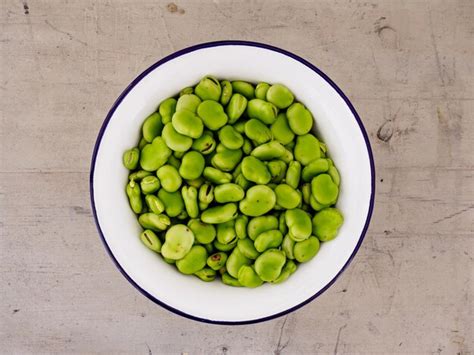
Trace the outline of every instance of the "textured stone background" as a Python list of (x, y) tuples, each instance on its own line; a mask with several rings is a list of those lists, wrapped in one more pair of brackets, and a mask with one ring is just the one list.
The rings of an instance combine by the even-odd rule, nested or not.
[[(472, 329), (474, 184), (473, 67), (474, 1), (461, 1), (364, 1), (222, 1), (77, 1), (1, 0), (0, 5), (0, 98), (1, 127), (0, 134), (0, 353), (26, 353), (259, 354), (368, 353), (467, 354), (473, 351)], [(354, 261), (336, 284), (316, 301), (287, 317), (252, 326), (226, 327), (200, 324), (169, 313), (137, 293), (116, 270), (101, 244), (93, 222), (89, 201), (88, 180), (91, 153), (102, 120), (117, 96), (134, 77), (158, 59), (174, 51), (199, 42), (221, 39), (245, 39), (266, 42), (293, 51), (317, 65), (341, 86), (357, 108), (370, 135), (376, 160), (377, 176), (376, 211), (367, 237)]]

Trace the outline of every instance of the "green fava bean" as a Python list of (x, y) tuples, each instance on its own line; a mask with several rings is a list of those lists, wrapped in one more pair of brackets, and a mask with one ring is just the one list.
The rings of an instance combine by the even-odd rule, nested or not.
[(142, 134), (144, 139), (149, 143), (153, 141), (155, 137), (159, 136), (161, 133), (163, 128), (163, 124), (159, 113), (155, 112), (146, 118), (142, 126)]
[(148, 205), (149, 210), (155, 214), (160, 214), (164, 212), (165, 211), (165, 207), (163, 203), (157, 196), (150, 194), (145, 196), (145, 200), (147, 207)]
[(278, 220), (278, 228), (283, 235), (286, 235), (288, 231), (288, 228), (286, 224), (285, 216), (285, 212), (283, 212), (279, 215)]
[[(313, 123), (313, 118), (309, 110), (308, 110), (300, 103), (293, 103), (287, 110), (287, 116), (289, 125), (291, 129), (294, 133), (298, 135), (302, 135), (306, 134), (311, 130)], [(319, 146), (318, 149), (319, 152)]]
[(264, 123), (269, 125), (275, 123), (278, 112), (278, 108), (271, 103), (263, 100), (257, 99), (253, 99), (248, 102), (247, 107), (247, 115), (251, 118), (255, 118), (260, 120)]
[(179, 271), (184, 274), (190, 275), (195, 273), (202, 269), (206, 266), (207, 254), (207, 250), (202, 246), (198, 245), (194, 245), (191, 249), (183, 258), (176, 261), (176, 265)]
[(296, 241), (301, 241), (307, 239), (311, 235), (312, 229), (312, 225), (311, 220), (308, 214), (304, 211), (300, 209), (296, 208), (291, 210), (287, 210), (285, 213), (285, 219), (289, 230), (289, 234), (292, 239)]
[(288, 120), (284, 113), (280, 113), (277, 118), (275, 122), (271, 125), (270, 129), (273, 136), (279, 142), (284, 145), (291, 143), (295, 137), (295, 135), (288, 124)]
[(143, 208), (143, 205), (141, 195), (141, 191), (139, 186), (134, 180), (130, 180), (126, 187), (126, 192), (129, 199), (129, 202), (133, 212), (137, 214), (141, 212)]
[(241, 174), (242, 170), (241, 169), (241, 164), (242, 166), (241, 162), (240, 165), (239, 163), (233, 171), (232, 174), (234, 180), (235, 180), (237, 176)]
[(265, 100), (267, 92), (270, 86), (269, 84), (262, 82), (258, 84), (255, 89), (255, 97), (258, 99)]
[(320, 248), (320, 242), (316, 237), (312, 236), (304, 241), (297, 242), (294, 247), (294, 255), (296, 260), (301, 263), (306, 262), (312, 259), (318, 252)]
[(313, 177), (314, 177), (322, 173), (327, 172), (329, 168), (329, 164), (327, 160), (327, 159), (320, 158), (318, 159), (313, 160), (303, 169), (302, 176), (303, 180), (306, 182), (311, 181)]
[(170, 226), (171, 222), (168, 216), (167, 216), (163, 214), (157, 215), (153, 213), (145, 213), (141, 215), (140, 214), (139, 221), (140, 225), (144, 228), (146, 229), (150, 229), (154, 231), (161, 231), (165, 230)]
[(295, 159), (294, 158), (292, 151), (289, 149), (285, 148), (285, 152), (284, 153), (280, 158), (282, 160), (286, 163), (288, 164)]
[(203, 174), (204, 178), (211, 182), (211, 183), (218, 184), (230, 183), (232, 179), (232, 175), (228, 173), (224, 172), (221, 171), (212, 167), (206, 167), (203, 172)]
[(245, 265), (249, 265), (251, 264), (251, 260), (243, 255), (238, 248), (235, 248), (229, 256), (226, 263), (226, 267), (227, 271), (232, 277), (236, 278), (238, 277), (238, 273), (241, 267)]
[(313, 228), (313, 232), (320, 241), (324, 242), (329, 241), (335, 238), (339, 230), (343, 223), (344, 219), (342, 213), (338, 209), (334, 208), (325, 208), (316, 214), (313, 218), (312, 222)]
[(227, 273), (223, 273), (221, 277), (223, 283), (229, 286), (238, 287), (242, 287), (242, 286), (239, 281), (231, 276)]
[(201, 153), (202, 154), (207, 155), (213, 152), (216, 148), (217, 144), (213, 136), (212, 132), (208, 131), (204, 131), (202, 136), (195, 140), (192, 144), (192, 149)]
[(186, 183), (190, 186), (192, 186), (198, 189), (205, 183), (204, 179), (202, 177), (198, 177), (198, 178), (190, 180), (186, 180)]
[(141, 150), (147, 143), (148, 145), (148, 142), (142, 137), (139, 142), (138, 148)]
[(272, 189), (264, 185), (258, 185), (252, 187), (247, 190), (246, 195), (244, 199), (240, 201), (239, 206), (240, 211), (245, 215), (254, 217), (263, 215), (270, 211), (274, 207), (276, 202), (276, 198), (275, 194)]
[(141, 190), (143, 194), (148, 194), (156, 192), (160, 187), (160, 182), (158, 178), (154, 176), (147, 176), (142, 179), (140, 183)]
[(279, 277), (272, 282), (273, 284), (277, 284), (281, 283), (285, 281), (297, 270), (297, 266), (295, 262), (291, 260), (287, 260), (287, 261), (284, 266)]
[(281, 160), (274, 160), (269, 162), (268, 162), (267, 166), (269, 171), (271, 175), (271, 181), (274, 183), (280, 183), (283, 179), (287, 170), (287, 168), (286, 163)]
[(268, 90), (266, 94), (266, 100), (274, 104), (277, 108), (282, 109), (289, 107), (294, 101), (294, 96), (290, 90), (286, 86), (279, 84), (273, 84)]
[(176, 168), (170, 165), (165, 165), (157, 170), (157, 175), (160, 180), (162, 188), (168, 192), (173, 192), (177, 191), (180, 187), (182, 183), (182, 179), (178, 172)]
[(312, 134), (306, 134), (297, 137), (296, 146), (295, 144), (294, 153), (295, 157), (302, 165), (306, 166), (312, 161), (320, 158), (320, 154), (319, 143), (318, 139)]
[(192, 231), (186, 226), (181, 224), (176, 224), (171, 227), (166, 233), (165, 237), (165, 241), (161, 249), (161, 253), (165, 258), (174, 260), (178, 260), (183, 258), (187, 254), (188, 254), (192, 247), (194, 242), (194, 235)]
[(294, 189), (298, 188), (300, 180), (301, 172), (301, 164), (297, 161), (291, 161), (289, 164), (288, 169), (286, 173), (286, 183)]
[(328, 174), (329, 174), (336, 185), (339, 186), (340, 184), (340, 176), (338, 171), (336, 167), (332, 165), (333, 166), (330, 166), (328, 170)]
[(305, 204), (310, 204), (311, 192), (311, 184), (307, 183), (306, 183), (302, 185), (301, 189), (303, 197), (303, 200)]
[(271, 130), (263, 123), (259, 120), (254, 118), (249, 120), (245, 123), (244, 129), (245, 135), (250, 139), (254, 141), (258, 145), (271, 141), (273, 137)]
[(127, 169), (131, 170), (135, 170), (138, 166), (139, 161), (140, 157), (140, 150), (137, 148), (133, 148), (124, 152), (123, 157), (123, 164)]
[(132, 181), (139, 181), (144, 178), (144, 177), (149, 176), (153, 173), (148, 171), (143, 170), (139, 170), (129, 175), (129, 180)]
[(228, 244), (225, 244), (221, 243), (216, 239), (215, 241), (214, 239), (213, 245), (215, 248), (216, 249), (222, 252), (226, 252), (230, 251), (234, 249), (237, 243), (237, 239), (236, 239), (232, 242)]
[(199, 243), (204, 244), (208, 244), (213, 242), (216, 236), (216, 230), (214, 226), (210, 224), (204, 223), (198, 219), (192, 219), (188, 222), (188, 226), (194, 234), (195, 238)]
[(221, 143), (227, 148), (233, 150), (241, 148), (243, 146), (244, 140), (241, 134), (234, 129), (235, 128), (229, 125), (225, 126), (219, 130), (218, 136), (220, 140)]
[(281, 184), (276, 187), (274, 191), (276, 195), (276, 203), (280, 206), (285, 209), (293, 209), (297, 207), (301, 202), (301, 196), (299, 192), (290, 186), (286, 184)]
[(194, 218), (198, 217), (199, 213), (198, 201), (197, 196), (198, 198), (198, 193), (196, 188), (192, 186), (184, 186), (182, 187), (181, 192), (186, 211), (189, 217)]
[(165, 210), (166, 214), (170, 217), (176, 217), (181, 214), (184, 209), (184, 203), (182, 199), (181, 193), (178, 191), (172, 192), (168, 192), (164, 189), (160, 189), (158, 193), (159, 199), (163, 202), (165, 206)]
[(240, 118), (245, 111), (247, 107), (248, 102), (246, 98), (242, 95), (238, 93), (234, 94), (233, 94), (227, 106), (226, 111), (229, 121), (229, 123), (233, 124), (234, 123)]
[(233, 81), (232, 84), (233, 91), (240, 94), (244, 96), (249, 100), (254, 98), (255, 96), (255, 90), (252, 84), (249, 83), (244, 81)]
[(237, 216), (237, 205), (234, 203), (230, 203), (223, 205), (209, 208), (201, 214), (201, 220), (206, 223), (213, 224), (217, 224), (226, 222), (235, 219)]
[(232, 150), (228, 149), (224, 148), (224, 149), (213, 156), (211, 160), (211, 164), (216, 168), (223, 171), (231, 171), (238, 165), (242, 158), (242, 149)]
[(193, 138), (198, 138), (202, 135), (204, 127), (201, 119), (194, 113), (190, 111), (186, 110), (176, 111), (172, 118), (172, 124), (174, 129), (180, 134)]
[(215, 280), (216, 276), (216, 271), (209, 268), (204, 268), (194, 273), (194, 275), (201, 279), (202, 281), (209, 282)]
[(233, 92), (232, 85), (229, 81), (225, 80), (220, 82), (222, 90), (222, 91), (220, 99), (220, 103), (223, 105), (227, 105), (229, 102), (231, 98)]
[(214, 188), (212, 185), (208, 184), (204, 184), (200, 187), (199, 194), (199, 201), (203, 203), (210, 204), (214, 199)]
[(294, 247), (296, 243), (289, 235), (286, 235), (283, 240), (282, 245), (282, 249), (285, 253), (287, 259), (294, 259)]
[(269, 183), (271, 179), (271, 175), (266, 165), (261, 161), (255, 157), (251, 156), (246, 156), (242, 161), (241, 167), (243, 176), (248, 180), (254, 182), (258, 184), (264, 185)]
[(183, 89), (179, 92), (179, 97), (180, 97), (187, 94), (193, 94), (194, 92), (194, 88), (192, 87), (187, 87)]
[(162, 123), (165, 124), (171, 122), (172, 117), (176, 110), (177, 102), (178, 101), (174, 98), (169, 98), (160, 103), (159, 108), (159, 112), (162, 118)]
[(162, 244), (160, 240), (156, 234), (151, 230), (147, 229), (140, 234), (140, 239), (145, 246), (151, 250), (158, 253), (161, 251)]
[(248, 235), (250, 239), (255, 240), (258, 235), (266, 231), (277, 229), (279, 224), (278, 220), (275, 216), (269, 215), (267, 216), (262, 216), (251, 219), (248, 224)]
[(320, 174), (312, 179), (311, 184), (312, 194), (315, 199), (319, 203), (323, 205), (329, 205), (334, 204), (337, 200), (339, 192), (339, 188), (333, 181), (330, 175), (326, 174)]
[(261, 160), (271, 160), (276, 159), (281, 157), (284, 161), (283, 157), (287, 152), (286, 148), (277, 141), (271, 141), (271, 142), (260, 145), (255, 148), (251, 153), (251, 155)]
[(209, 256), (207, 260), (207, 265), (213, 270), (218, 270), (225, 266), (227, 259), (228, 258), (226, 253), (222, 252), (218, 252)]
[(264, 281), (271, 282), (278, 278), (285, 263), (286, 259), (284, 252), (276, 249), (269, 249), (263, 253), (256, 259), (255, 264), (255, 270), (259, 277)]
[(255, 249), (260, 253), (266, 250), (271, 248), (275, 248), (279, 247), (282, 242), (283, 238), (282, 234), (279, 230), (275, 229), (276, 230), (271, 230), (260, 233), (257, 237), (254, 242)]
[(195, 113), (196, 113), (197, 109), (201, 102), (201, 99), (197, 96), (193, 94), (185, 94), (181, 96), (180, 96), (177, 102), (176, 109), (175, 107), (175, 112), (185, 110)]
[(240, 269), (238, 273), (238, 280), (241, 285), (245, 287), (254, 288), (262, 285), (264, 281), (260, 278), (252, 267), (247, 265), (243, 265)]
[(252, 143), (248, 139), (244, 138), (244, 142), (242, 148), (243, 151), (245, 155), (249, 155), (253, 149)]
[(246, 238), (244, 239), (239, 239), (237, 243), (237, 246), (242, 254), (246, 257), (250, 259), (256, 259), (260, 254), (257, 250), (254, 245), (254, 243), (250, 238)]
[(161, 166), (165, 164), (168, 158), (171, 154), (170, 148), (166, 145), (164, 140), (160, 137), (156, 137), (152, 143), (145, 145), (141, 152), (140, 157), (140, 164), (143, 170), (150, 171), (154, 171), (161, 167)]
[(176, 152), (185, 152), (190, 149), (193, 143), (192, 138), (181, 134), (176, 131), (173, 127), (172, 123), (167, 123), (163, 129), (162, 137), (167, 146), (171, 149)]
[(243, 199), (245, 195), (244, 190), (239, 185), (232, 183), (227, 183), (220, 185), (216, 186), (214, 190), (214, 195), (216, 202), (221, 203), (233, 202), (237, 202)]
[(197, 112), (198, 116), (201, 118), (205, 126), (209, 129), (214, 131), (218, 130), (224, 126), (225, 126), (228, 121), (228, 117), (224, 111), (223, 106), (217, 102), (210, 100), (203, 101), (198, 107)]
[(203, 100), (210, 100), (219, 101), (222, 91), (221, 86), (219, 82), (215, 77), (211, 76), (205, 76), (197, 85), (194, 90), (196, 95), (197, 95)]
[(203, 156), (199, 152), (195, 151), (190, 151), (185, 154), (182, 159), (181, 164), (179, 168), (179, 175), (183, 178), (189, 180), (193, 180), (197, 179), (201, 176), (205, 166), (205, 160)]
[(239, 215), (236, 219), (235, 224), (235, 228), (236, 234), (239, 239), (243, 239), (247, 237), (247, 231), (248, 217), (243, 215)]
[(236, 239), (237, 238), (235, 230), (235, 222), (236, 221), (232, 220), (217, 225), (217, 241), (222, 244), (226, 244), (233, 243)]

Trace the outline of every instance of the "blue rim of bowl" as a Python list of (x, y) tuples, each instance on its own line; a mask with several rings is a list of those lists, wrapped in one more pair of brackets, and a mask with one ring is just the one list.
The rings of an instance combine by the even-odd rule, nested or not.
[[(239, 325), (252, 324), (271, 320), (291, 313), (302, 307), (312, 301), (323, 293), (332, 285), (348, 266), (358, 251), (366, 234), (370, 222), (374, 207), (375, 187), (375, 166), (370, 142), (367, 133), (359, 116), (351, 102), (338, 86), (324, 73), (318, 68), (306, 60), (286, 50), (267, 44), (256, 42), (236, 40), (225, 40), (198, 44), (175, 52), (156, 62), (144, 71), (130, 83), (117, 99), (108, 113), (101, 127), (94, 147), (91, 164), (90, 175), (90, 195), (93, 214), (96, 226), (103, 243), (109, 255), (118, 269), (127, 280), (141, 293), (155, 303), (172, 312), (186, 318), (201, 322), (222, 325)], [(97, 155), (103, 135), (112, 116), (119, 105), (129, 92), (145, 77), (152, 71), (163, 64), (169, 61), (188, 53), (207, 48), (216, 47), (220, 46), (245, 46), (256, 47), (280, 53), (297, 61), (314, 71), (326, 81), (341, 97), (349, 107), (357, 122), (364, 138), (370, 162), (371, 174), (371, 192), (369, 208), (365, 224), (356, 246), (350, 257), (341, 269), (328, 284), (308, 299), (284, 311), (268, 316), (255, 319), (240, 321), (227, 321), (213, 320), (199, 317), (188, 314), (166, 304), (155, 297), (139, 286), (125, 271), (116, 259), (106, 241), (100, 226), (97, 215), (94, 198), (94, 187), (93, 180)]]

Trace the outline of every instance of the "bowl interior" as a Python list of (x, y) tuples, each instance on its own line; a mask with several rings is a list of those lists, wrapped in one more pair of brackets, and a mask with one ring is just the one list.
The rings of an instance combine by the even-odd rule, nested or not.
[[(290, 309), (306, 301), (325, 288), (338, 274), (357, 248), (370, 213), (372, 175), (369, 150), (360, 127), (349, 107), (335, 89), (320, 75), (302, 63), (286, 55), (269, 49), (245, 45), (219, 45), (187, 52), (152, 69), (122, 96), (99, 137), (97, 152), (92, 175), (92, 195), (99, 228), (108, 247), (125, 274), (143, 291), (160, 302), (189, 316), (211, 321), (224, 322), (245, 322), (274, 316)], [(253, 82), (283, 83), (293, 91), (297, 99), (306, 105), (314, 115), (317, 135), (328, 145), (330, 156), (340, 171), (341, 179), (340, 195), (337, 207), (343, 211), (345, 222), (336, 240), (323, 244), (318, 255), (308, 263), (300, 265), (298, 270), (285, 282), (279, 285), (264, 285), (256, 289), (236, 288), (226, 286), (219, 282), (205, 283), (194, 277), (182, 275), (155, 254), (144, 247), (138, 238), (141, 228), (129, 207), (124, 190), (128, 173), (121, 161), (123, 151), (136, 145), (139, 138), (140, 127), (145, 117), (154, 111), (162, 100), (175, 94), (184, 87), (194, 85), (205, 74), (211, 74), (220, 78), (247, 80)]]

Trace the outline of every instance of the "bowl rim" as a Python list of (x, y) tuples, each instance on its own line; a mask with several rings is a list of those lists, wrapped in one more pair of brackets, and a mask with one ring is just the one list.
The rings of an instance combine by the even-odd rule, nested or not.
[[(317, 298), (331, 286), (345, 270), (357, 253), (365, 237), (373, 213), (375, 196), (375, 164), (369, 138), (360, 117), (349, 99), (337, 85), (320, 69), (308, 61), (293, 53), (275, 46), (263, 43), (243, 40), (221, 40), (201, 43), (176, 51), (159, 60), (146, 69), (135, 78), (123, 91), (113, 104), (106, 117), (99, 131), (95, 144), (92, 155), (89, 179), (91, 206), (95, 224), (103, 244), (109, 256), (123, 276), (141, 293), (156, 304), (178, 315), (196, 321), (210, 324), (225, 325), (241, 325), (258, 323), (275, 319), (293, 312)], [(346, 103), (357, 122), (364, 139), (369, 159), (371, 174), (371, 191), (368, 211), (365, 223), (357, 243), (348, 260), (333, 278), (322, 288), (312, 296), (300, 303), (281, 312), (255, 319), (240, 321), (225, 321), (202, 318), (186, 313), (167, 304), (153, 296), (140, 286), (126, 273), (113, 254), (103, 234), (98, 220), (94, 197), (94, 176), (97, 154), (105, 131), (111, 118), (122, 101), (135, 86), (153, 70), (165, 63), (181, 56), (198, 50), (222, 46), (245, 46), (261, 48), (279, 53), (299, 62), (318, 74), (333, 88)]]

